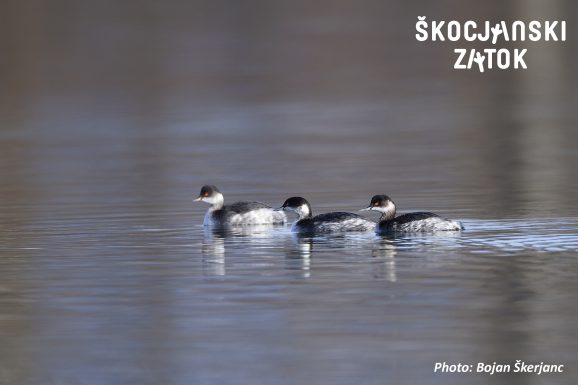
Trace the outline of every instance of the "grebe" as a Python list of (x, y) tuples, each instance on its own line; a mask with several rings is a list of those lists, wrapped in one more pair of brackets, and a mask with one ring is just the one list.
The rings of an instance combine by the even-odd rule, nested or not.
[(381, 234), (396, 232), (426, 232), (449, 231), (457, 231), (465, 229), (460, 222), (442, 218), (433, 213), (427, 212), (418, 212), (405, 214), (395, 217), (396, 211), (396, 207), (393, 201), (386, 195), (376, 195), (372, 197), (369, 207), (359, 211), (378, 211), (382, 213), (380, 220), (376, 227), (376, 233)]
[(271, 207), (259, 202), (247, 202), (243, 201), (234, 203), (229, 205), (224, 205), (224, 199), (223, 195), (216, 186), (212, 185), (203, 186), (199, 195), (194, 201), (202, 201), (211, 204), (204, 218), (204, 226), (244, 225), (273, 224), (284, 224), (287, 220), (286, 215), (282, 212), (271, 208)]
[(299, 217), (292, 227), (292, 231), (300, 233), (322, 233), (337, 232), (360, 231), (370, 231), (375, 229), (376, 223), (356, 214), (345, 212), (332, 212), (318, 215), (313, 218), (311, 207), (307, 200), (301, 197), (291, 197), (285, 201), (281, 208), (282, 210), (294, 212)]

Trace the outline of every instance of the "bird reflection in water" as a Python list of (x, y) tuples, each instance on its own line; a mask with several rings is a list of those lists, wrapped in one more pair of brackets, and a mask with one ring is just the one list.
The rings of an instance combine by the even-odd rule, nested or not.
[(241, 249), (245, 249), (249, 247), (254, 250), (265, 250), (269, 247), (276, 247), (277, 238), (272, 233), (283, 229), (278, 226), (272, 225), (255, 225), (251, 226), (230, 226), (204, 227), (204, 235), (202, 245), (203, 275), (212, 276), (222, 276), (226, 275), (226, 257), (227, 247), (237, 252)]
[(371, 253), (372, 257), (377, 259), (373, 265), (374, 278), (384, 279), (390, 282), (397, 282), (396, 265), (396, 261), (395, 257), (397, 253), (396, 249), (397, 247), (394, 241), (383, 237), (379, 237), (373, 241)]
[(311, 256), (313, 248), (313, 238), (310, 236), (304, 236), (294, 233), (288, 238), (285, 249), (286, 253), (286, 270), (299, 272), (302, 278), (307, 278), (311, 277)]
[(374, 278), (385, 279), (392, 282), (396, 281), (395, 261), (396, 247), (395, 243), (372, 235), (364, 234), (335, 234), (320, 236), (301, 235), (293, 233), (290, 239), (291, 243), (286, 248), (287, 269), (302, 271), (302, 276), (306, 278), (311, 276), (313, 269), (313, 253), (321, 254), (333, 250), (340, 250), (353, 252), (355, 254), (360, 253), (360, 261), (366, 260), (368, 254), (377, 259), (372, 262), (372, 270)]
[[(460, 234), (433, 235), (429, 234), (405, 234), (401, 235), (391, 234), (380, 236), (372, 234), (335, 234), (320, 236), (315, 236), (291, 233), (287, 227), (262, 225), (254, 226), (205, 227), (202, 245), (202, 267), (204, 276), (224, 276), (228, 273), (226, 257), (227, 252), (237, 256), (242, 255), (248, 259), (242, 260), (235, 258), (235, 263), (248, 263), (257, 266), (264, 263), (278, 269), (277, 264), (283, 262), (270, 256), (274, 250), (281, 250), (285, 253), (284, 269), (286, 273), (301, 278), (311, 278), (314, 267), (313, 257), (315, 253), (319, 256), (335, 251), (339, 256), (345, 252), (355, 262), (371, 261), (371, 273), (374, 278), (394, 282), (398, 281), (396, 262), (396, 254), (406, 251), (427, 252), (438, 249), (446, 250), (460, 247)], [(322, 268), (328, 260), (322, 257), (316, 268)], [(430, 263), (444, 263), (433, 259)]]
[(222, 229), (213, 229), (206, 227), (204, 229), (204, 237), (202, 243), (202, 273), (206, 276), (222, 276), (226, 275), (225, 258), (225, 240), (226, 234), (224, 234)]

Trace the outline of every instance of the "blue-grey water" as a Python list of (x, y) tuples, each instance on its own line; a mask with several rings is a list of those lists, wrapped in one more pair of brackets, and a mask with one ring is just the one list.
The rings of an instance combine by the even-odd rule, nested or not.
[[(519, 17), (576, 20), (576, 9), (570, 1), (520, 2), (505, 8), (499, 1), (471, 5), (377, 2), (251, 2), (225, 5), (177, 0), (137, 5), (84, 1), (47, 6), (40, 2), (6, 3), (0, 17), (0, 230), (0, 385), (156, 384), (168, 385), (427, 384), (575, 384), (578, 377), (578, 307), (578, 172), (577, 48), (575, 37), (562, 44), (535, 43), (529, 48), (528, 70), (480, 73), (452, 70), (452, 45), (416, 43), (414, 26), (418, 14), (440, 19)], [(381, 237), (370, 233), (298, 238), (286, 227), (260, 227), (213, 231), (202, 226), (206, 205), (191, 202), (205, 183), (217, 184), (228, 202), (256, 199), (278, 207), (288, 196), (306, 196), (317, 213), (335, 210), (355, 211), (367, 206), (372, 195), (388, 193), (402, 212), (429, 210), (464, 223), (464, 233)], [(516, 361), (564, 365), (564, 374), (434, 374), (435, 362), (512, 364)]]

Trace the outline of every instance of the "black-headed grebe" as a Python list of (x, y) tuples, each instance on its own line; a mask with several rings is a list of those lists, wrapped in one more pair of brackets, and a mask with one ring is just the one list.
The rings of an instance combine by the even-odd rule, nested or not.
[(442, 218), (433, 213), (427, 212), (418, 212), (405, 214), (395, 217), (396, 211), (396, 207), (393, 201), (386, 195), (375, 195), (372, 198), (369, 206), (361, 211), (378, 211), (382, 213), (380, 220), (376, 227), (376, 233), (381, 234), (396, 232), (426, 232), (449, 231), (458, 231), (464, 229), (460, 222)]
[(203, 186), (199, 195), (194, 201), (202, 201), (211, 204), (205, 216), (204, 221), (205, 226), (244, 225), (275, 224), (284, 224), (287, 219), (285, 213), (273, 209), (268, 205), (258, 202), (238, 202), (228, 205), (224, 205), (224, 199), (223, 195), (216, 186), (212, 185)]
[(360, 231), (370, 231), (375, 229), (376, 223), (356, 214), (345, 212), (332, 212), (318, 215), (313, 218), (310, 204), (303, 197), (291, 197), (285, 201), (281, 208), (282, 210), (294, 212), (300, 218), (292, 225), (292, 231), (300, 233), (322, 233), (337, 232)]

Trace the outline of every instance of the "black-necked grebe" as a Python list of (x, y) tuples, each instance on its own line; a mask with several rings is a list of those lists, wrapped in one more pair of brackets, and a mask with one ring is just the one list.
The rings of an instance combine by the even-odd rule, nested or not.
[(201, 201), (209, 203), (211, 205), (205, 216), (204, 221), (204, 226), (242, 225), (277, 224), (284, 224), (287, 219), (285, 213), (273, 209), (268, 205), (258, 202), (238, 202), (228, 205), (224, 205), (224, 199), (223, 195), (216, 186), (212, 185), (203, 186), (199, 195), (194, 201)]
[(291, 197), (285, 201), (281, 208), (282, 210), (294, 212), (300, 218), (292, 225), (292, 231), (300, 233), (321, 233), (336, 232), (359, 231), (370, 231), (375, 229), (376, 223), (356, 214), (345, 212), (332, 212), (318, 215), (313, 218), (310, 204), (303, 197)]
[(372, 198), (369, 206), (361, 211), (368, 211), (366, 210), (378, 211), (382, 213), (380, 220), (376, 227), (376, 233), (381, 234), (395, 232), (426, 232), (449, 231), (457, 231), (465, 229), (460, 222), (442, 218), (433, 213), (427, 212), (418, 212), (405, 214), (395, 217), (396, 211), (396, 207), (393, 201), (386, 195), (375, 195)]

